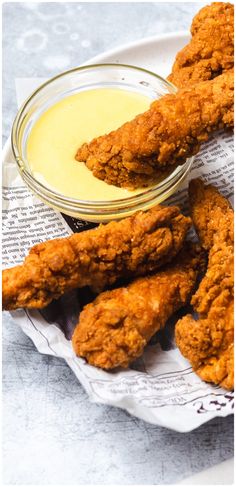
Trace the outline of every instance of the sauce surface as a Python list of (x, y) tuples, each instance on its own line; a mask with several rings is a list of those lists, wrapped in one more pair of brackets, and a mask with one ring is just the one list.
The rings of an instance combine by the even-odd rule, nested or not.
[(46, 186), (66, 196), (78, 199), (96, 201), (102, 200), (106, 201), (129, 197), (137, 194), (143, 190), (130, 191), (110, 185), (94, 177), (90, 170), (84, 164), (75, 160), (76, 151), (84, 142), (88, 142), (95, 137), (105, 134), (117, 128), (125, 122), (132, 119), (138, 114), (148, 109), (152, 99), (138, 93), (112, 88), (101, 88), (82, 92), (68, 97), (55, 104), (42, 114), (33, 127), (27, 142), (27, 157), (30, 168), (35, 178)]

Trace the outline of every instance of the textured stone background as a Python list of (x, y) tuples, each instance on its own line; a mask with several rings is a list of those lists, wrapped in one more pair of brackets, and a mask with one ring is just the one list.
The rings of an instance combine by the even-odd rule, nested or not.
[[(4, 478), (4, 484), (105, 484), (161, 484), (176, 483), (181, 479), (233, 456), (233, 418), (216, 419), (190, 433), (182, 434), (148, 424), (131, 416), (119, 409), (90, 403), (82, 387), (64, 361), (53, 357), (40, 355), (28, 337), (24, 335), (7, 313), (3, 314), (3, 350)], [(4, 141), (9, 136), (11, 125), (16, 112), (16, 103), (14, 81), (15, 77), (50, 77), (63, 70), (73, 67), (106, 50), (134, 40), (161, 33), (188, 29), (193, 16), (204, 3), (161, 3), (157, 2), (133, 3), (27, 3), (3, 4), (4, 35), (3, 42), (3, 134)]]

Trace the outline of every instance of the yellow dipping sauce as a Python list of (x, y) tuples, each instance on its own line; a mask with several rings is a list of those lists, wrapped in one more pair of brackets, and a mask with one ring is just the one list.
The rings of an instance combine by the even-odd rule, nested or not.
[(108, 133), (149, 108), (151, 100), (145, 96), (131, 91), (112, 88), (101, 88), (92, 90), (81, 92), (63, 99), (48, 109), (36, 122), (29, 136), (27, 144), (27, 158), (32, 172), (35, 178), (46, 186), (66, 196), (78, 199), (96, 201), (102, 200), (106, 201), (123, 198), (138, 194), (141, 190), (130, 191), (110, 185), (94, 177), (90, 170), (84, 164), (75, 160), (76, 151), (84, 142), (88, 142), (95, 137)]

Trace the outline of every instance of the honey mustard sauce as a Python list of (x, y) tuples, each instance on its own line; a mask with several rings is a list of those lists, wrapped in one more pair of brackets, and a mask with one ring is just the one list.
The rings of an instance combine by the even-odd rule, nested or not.
[(36, 179), (49, 188), (66, 196), (77, 199), (95, 201), (103, 200), (107, 201), (124, 198), (138, 194), (141, 190), (130, 191), (110, 185), (94, 177), (90, 170), (84, 164), (75, 160), (76, 151), (84, 142), (88, 142), (95, 137), (108, 133), (149, 108), (151, 100), (142, 94), (130, 91), (113, 88), (102, 88), (81, 92), (63, 99), (55, 104), (42, 114), (33, 127), (27, 142), (27, 159), (33, 175)]

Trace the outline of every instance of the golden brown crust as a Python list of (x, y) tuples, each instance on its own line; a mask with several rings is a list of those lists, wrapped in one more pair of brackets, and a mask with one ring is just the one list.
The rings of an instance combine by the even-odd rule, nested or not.
[(195, 321), (191, 315), (187, 315), (179, 321), (176, 326), (176, 342), (181, 352), (190, 362), (195, 372), (205, 381), (221, 385), (223, 387), (230, 390), (234, 389), (234, 339), (233, 306), (233, 300), (230, 305), (226, 304), (226, 306), (221, 308), (221, 314), (226, 314), (222, 318), (218, 315), (213, 319), (208, 318)]
[(205, 187), (201, 180), (195, 180), (190, 185), (190, 201), (193, 220), (203, 245), (209, 252), (208, 268), (206, 274), (201, 282), (199, 287), (192, 299), (192, 304), (200, 319), (196, 322), (190, 314), (176, 324), (176, 342), (181, 352), (191, 363), (194, 369), (203, 380), (219, 384), (228, 389), (233, 389), (233, 342), (234, 324), (233, 315), (234, 293), (234, 276), (233, 211), (226, 199), (211, 185)]
[(99, 295), (94, 302), (86, 306), (80, 315), (79, 323), (75, 329), (72, 340), (72, 344), (76, 354), (85, 358), (91, 364), (106, 369), (111, 369), (119, 366), (126, 367), (135, 359), (141, 355), (145, 346), (154, 334), (164, 326), (168, 318), (182, 306), (188, 302), (195, 285), (197, 274), (204, 261), (204, 256), (198, 247), (193, 247), (182, 250), (171, 264), (163, 270), (152, 276), (140, 278), (131, 283), (128, 287), (121, 288), (105, 292)]
[(233, 126), (233, 69), (211, 81), (203, 82), (189, 88), (182, 89), (175, 94), (169, 94), (152, 103), (150, 109), (111, 133), (92, 140), (89, 144), (84, 144), (78, 151), (75, 158), (79, 161), (84, 161), (94, 175), (110, 184), (130, 188), (145, 186), (156, 181), (160, 176), (160, 170), (166, 170), (173, 166), (184, 163), (187, 158), (199, 151), (200, 144), (208, 139), (210, 133), (220, 128)]
[(15, 309), (20, 307), (37, 308), (42, 308), (67, 291), (78, 287), (89, 286), (98, 291), (111, 284), (121, 277), (128, 278), (132, 276), (143, 275), (156, 269), (173, 258), (183, 245), (185, 236), (191, 224), (191, 220), (182, 215), (178, 207), (167, 207), (157, 206), (145, 212), (138, 212), (132, 216), (116, 222), (111, 222), (106, 225), (101, 225), (97, 228), (79, 233), (63, 239), (57, 239), (38, 244), (31, 249), (23, 264), (3, 271), (3, 309)]
[(209, 251), (213, 244), (215, 237), (225, 243), (233, 241), (233, 210), (230, 204), (219, 192), (216, 187), (211, 185), (205, 186), (201, 179), (193, 179), (189, 185), (189, 198), (192, 220), (200, 239), (202, 246)]
[(171, 73), (167, 79), (180, 88), (191, 85), (203, 80), (211, 80), (226, 70), (231, 69), (234, 65), (234, 7), (231, 3), (215, 2), (199, 10), (201, 11), (194, 17), (191, 28), (192, 37), (190, 43), (181, 50), (177, 55)]

